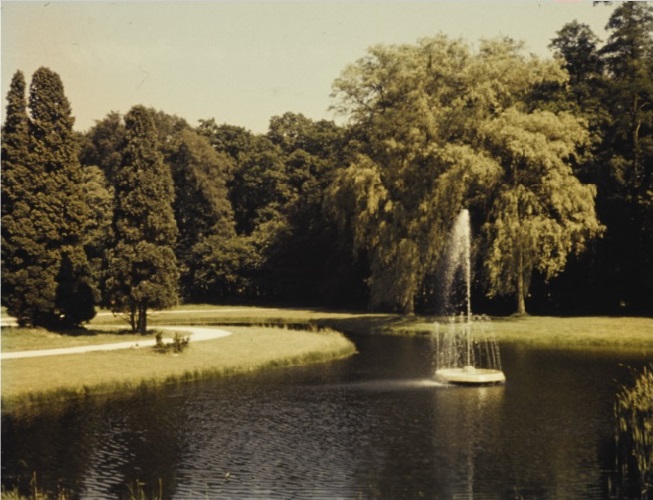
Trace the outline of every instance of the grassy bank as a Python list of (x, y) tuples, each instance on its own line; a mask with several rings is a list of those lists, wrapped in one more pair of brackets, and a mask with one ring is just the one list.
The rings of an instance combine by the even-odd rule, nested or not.
[[(499, 341), (506, 343), (518, 343), (524, 345), (546, 347), (612, 347), (653, 348), (653, 318), (580, 317), (549, 317), (528, 316), (524, 317), (491, 318), (492, 332)], [(378, 327), (384, 332), (389, 334), (410, 335), (429, 334), (433, 332), (435, 318), (397, 318), (379, 322)]]
[[(150, 324), (217, 324), (222, 325), (237, 324), (279, 325), (286, 324), (310, 324), (331, 327), (340, 331), (364, 334), (413, 335), (429, 335), (435, 331), (434, 322), (443, 319), (429, 316), (415, 316), (409, 317), (393, 314), (383, 314), (329, 311), (309, 309), (292, 309), (249, 307), (219, 307), (207, 305), (187, 305), (176, 309), (171, 313), (163, 312), (152, 315)], [(582, 347), (638, 347), (653, 348), (653, 318), (613, 317), (556, 317), (526, 316), (493, 318), (492, 322), (494, 334), (500, 341), (535, 346)], [(92, 326), (111, 325), (125, 325), (124, 321), (105, 313), (93, 321)]]
[[(26, 404), (57, 399), (64, 399), (78, 395), (107, 393), (137, 388), (143, 384), (153, 385), (208, 377), (241, 374), (268, 367), (291, 366), (323, 362), (348, 356), (356, 352), (353, 344), (337, 331), (298, 331), (281, 328), (231, 327), (234, 335), (220, 339), (191, 343), (188, 349), (179, 355), (161, 354), (147, 348), (46, 357), (3, 360), (2, 365), (2, 395), (3, 411), (10, 411)], [(59, 347), (63, 339), (54, 337), (51, 345), (41, 344), (39, 348)], [(104, 336), (100, 334), (93, 336), (93, 342), (101, 342)]]

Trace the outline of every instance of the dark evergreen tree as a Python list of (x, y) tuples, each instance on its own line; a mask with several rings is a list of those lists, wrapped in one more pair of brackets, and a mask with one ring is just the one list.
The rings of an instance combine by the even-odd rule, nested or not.
[(575, 20), (567, 24), (557, 32), (557, 36), (553, 39), (549, 47), (555, 51), (555, 55), (562, 59), (564, 69), (569, 73), (571, 87), (575, 98), (582, 103), (595, 93), (596, 82), (602, 78), (603, 61), (599, 53), (598, 45), (600, 41), (588, 25), (579, 23)]
[[(599, 49), (600, 41), (588, 25), (574, 21), (567, 24), (559, 31), (549, 46), (553, 50), (556, 58), (560, 59), (563, 67), (569, 74), (568, 86), (564, 86), (564, 91), (555, 96), (546, 96), (552, 99), (566, 100), (570, 105), (564, 108), (587, 120), (593, 154), (595, 154), (602, 141), (609, 116), (607, 108), (607, 83), (604, 73), (604, 62)], [(594, 174), (595, 166), (594, 158), (588, 157), (587, 161), (577, 167), (576, 172), (587, 182), (596, 182)]]
[[(49, 69), (41, 67), (35, 72), (30, 85), (29, 104), (32, 119), (27, 121), (29, 134), (27, 157), (12, 177), (11, 186), (7, 188), (8, 203), (14, 207), (7, 207), (7, 228), (3, 234), (14, 259), (8, 260), (5, 270), (7, 288), (2, 291), (10, 295), (6, 300), (11, 314), (15, 314), (21, 324), (61, 327), (76, 326), (94, 317), (95, 291), (92, 286), (89, 267), (83, 245), (83, 236), (89, 215), (89, 209), (82, 191), (82, 173), (78, 158), (77, 142), (72, 129), (74, 120), (60, 77)], [(17, 92), (12, 99), (16, 102)]]
[(605, 296), (611, 309), (634, 313), (653, 314), (653, 200), (653, 7), (644, 2), (623, 2), (614, 11), (606, 27), (611, 33), (601, 52), (607, 71), (610, 98), (606, 100), (611, 117), (601, 149), (599, 177), (599, 213), (608, 228), (605, 240), (602, 244), (599, 266), (605, 277)]
[[(178, 232), (175, 251), (180, 279), (180, 292), (185, 300), (206, 301), (222, 301), (238, 294), (236, 290), (243, 290), (247, 288), (239, 277), (251, 255), (247, 247), (247, 238), (237, 237), (235, 233), (233, 215), (226, 185), (233, 169), (233, 159), (227, 154), (214, 150), (207, 138), (197, 132), (182, 118), (152, 109), (148, 109), (155, 123), (158, 140), (158, 149), (172, 174), (175, 190), (175, 199), (173, 206)], [(89, 174), (87, 189), (98, 207), (103, 207), (105, 199), (101, 183), (94, 166), (98, 165), (110, 179), (114, 178), (122, 160), (122, 145), (125, 139), (126, 129), (121, 116), (117, 113), (111, 113), (83, 136), (82, 161), (87, 167)], [(112, 232), (105, 228), (104, 232), (94, 231), (89, 233), (93, 238), (93, 252), (101, 247), (102, 241)], [(100, 219), (104, 216), (101, 209), (97, 214), (95, 229), (99, 229)]]
[(147, 329), (147, 309), (167, 309), (176, 303), (178, 274), (174, 249), (177, 236), (177, 230), (172, 206), (174, 198), (174, 187), (170, 170), (164, 163), (162, 155), (159, 150), (157, 132), (151, 111), (142, 106), (134, 106), (125, 117), (126, 139), (122, 154), (122, 162), (114, 178), (115, 200), (113, 223), (115, 244), (108, 253), (107, 287), (112, 311), (128, 314), (133, 331), (145, 333)]
[(96, 293), (92, 285), (91, 274), (84, 248), (83, 241), (90, 214), (88, 205), (82, 189), (83, 175), (78, 159), (78, 144), (73, 131), (74, 119), (59, 75), (46, 68), (40, 68), (33, 75), (30, 87), (29, 105), (31, 114), (30, 129), (31, 163), (41, 170), (41, 178), (35, 182), (49, 197), (49, 210), (42, 215), (49, 224), (46, 230), (55, 228), (48, 238), (48, 248), (55, 249), (56, 273), (55, 314), (57, 322), (64, 326), (73, 326), (92, 319), (96, 313), (93, 306)]
[(576, 171), (580, 178), (597, 186), (596, 212), (607, 229), (603, 238), (592, 245), (591, 251), (555, 283), (550, 295), (556, 297), (568, 311), (578, 313), (606, 312), (610, 313), (649, 314), (653, 312), (653, 225), (653, 9), (644, 2), (623, 2), (615, 8), (606, 27), (609, 35), (605, 45), (599, 48), (597, 39), (587, 26), (571, 23), (561, 29), (551, 45), (565, 61), (570, 77), (571, 94), (578, 105), (578, 113), (589, 121), (593, 146), (590, 154)]
[(1, 153), (2, 177), (2, 210), (2, 248), (2, 304), (7, 307), (9, 314), (16, 317), (21, 325), (29, 324), (39, 308), (30, 295), (31, 287), (36, 284), (29, 281), (36, 278), (31, 271), (29, 262), (34, 244), (34, 236), (25, 226), (29, 220), (31, 199), (30, 195), (31, 175), (29, 156), (29, 121), (25, 96), (26, 88), (24, 74), (19, 70), (13, 76), (7, 98), (6, 119), (2, 129), (2, 149)]

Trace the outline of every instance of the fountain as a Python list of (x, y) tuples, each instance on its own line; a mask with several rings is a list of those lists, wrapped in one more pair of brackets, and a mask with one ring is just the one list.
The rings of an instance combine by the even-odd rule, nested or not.
[[(449, 319), (447, 328), (442, 333), (440, 324), (436, 323), (437, 352), (438, 356), (435, 377), (437, 381), (446, 383), (479, 385), (484, 384), (497, 384), (505, 382), (505, 376), (502, 372), (497, 342), (491, 335), (489, 327), (489, 318), (471, 314), (471, 240), (470, 219), (468, 209), (463, 209), (455, 220), (449, 243), (445, 251), (444, 272), (442, 279), (445, 303)], [(455, 304), (450, 303), (455, 296), (457, 283), (464, 283), (463, 309), (454, 314)]]

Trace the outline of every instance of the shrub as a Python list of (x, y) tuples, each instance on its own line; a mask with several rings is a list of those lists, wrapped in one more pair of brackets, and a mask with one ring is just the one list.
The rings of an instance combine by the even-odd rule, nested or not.
[(615, 415), (617, 423), (616, 439), (617, 449), (617, 471), (620, 475), (621, 482), (635, 481), (639, 490), (635, 493), (641, 498), (648, 498), (653, 492), (653, 363), (644, 368), (641, 374), (635, 373), (635, 382), (632, 388), (623, 386), (619, 389), (615, 406)]
[(162, 353), (167, 353), (171, 351), (174, 353), (181, 353), (189, 346), (190, 338), (189, 336), (184, 336), (178, 332), (175, 332), (174, 336), (170, 342), (164, 342), (161, 331), (156, 334), (156, 341), (155, 350)]

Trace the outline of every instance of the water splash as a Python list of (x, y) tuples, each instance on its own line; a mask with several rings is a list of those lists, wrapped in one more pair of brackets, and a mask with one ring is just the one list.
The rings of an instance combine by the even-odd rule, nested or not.
[[(469, 317), (471, 313), (471, 228), (469, 210), (463, 209), (455, 219), (449, 240), (446, 247), (443, 262), (443, 272), (441, 280), (441, 296), (443, 300), (444, 311), (448, 316), (458, 312), (465, 312)], [(462, 300), (455, 300), (460, 295), (460, 283), (464, 285), (463, 289), (464, 293)]]
[[(473, 315), (471, 305), (471, 232), (470, 215), (468, 209), (463, 209), (455, 220), (445, 252), (441, 285), (447, 319), (445, 323), (436, 323), (436, 378), (462, 383), (492, 383), (503, 382), (505, 378), (502, 371), (498, 345), (491, 330), (489, 318), (485, 316)], [(456, 300), (461, 294), (462, 289), (463, 300)]]

